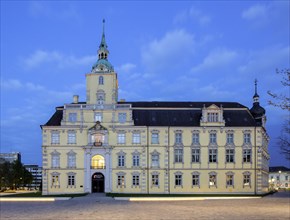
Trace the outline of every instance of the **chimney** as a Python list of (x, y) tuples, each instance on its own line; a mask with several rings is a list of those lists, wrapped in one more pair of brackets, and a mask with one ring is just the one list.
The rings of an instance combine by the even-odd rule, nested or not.
[(78, 95), (74, 95), (73, 98), (73, 104), (77, 104), (79, 101), (79, 96)]
[(120, 102), (126, 102), (126, 100), (124, 99), (120, 99)]

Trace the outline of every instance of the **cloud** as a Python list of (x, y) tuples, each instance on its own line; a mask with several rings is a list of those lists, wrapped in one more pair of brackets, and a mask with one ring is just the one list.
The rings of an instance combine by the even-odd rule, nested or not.
[(182, 62), (188, 58), (188, 55), (193, 53), (195, 44), (193, 35), (189, 33), (184, 30), (180, 29), (181, 30), (176, 30), (169, 32), (167, 32), (163, 38), (154, 40), (149, 43), (142, 48), (141, 58), (143, 62), (149, 70), (158, 70), (164, 67), (168, 67), (168, 63), (172, 67), (177, 64), (182, 64)]
[(242, 18), (249, 20), (262, 19), (266, 18), (268, 11), (268, 7), (266, 5), (256, 4), (258, 5), (254, 5), (247, 9), (242, 12)]
[(173, 23), (177, 24), (178, 23), (183, 23), (187, 21), (192, 21), (197, 22), (200, 26), (204, 26), (209, 24), (211, 21), (211, 17), (208, 15), (207, 15), (200, 10), (195, 7), (191, 7), (190, 9), (186, 10), (183, 11), (177, 14), (174, 18)]
[(227, 49), (225, 48), (218, 48), (211, 51), (210, 52), (204, 59), (202, 63), (196, 66), (191, 69), (192, 72), (202, 72), (206, 70), (211, 69), (218, 67), (222, 67), (232, 62), (238, 57), (238, 53), (236, 51)]
[(30, 69), (39, 67), (44, 64), (47, 63), (52, 63), (59, 68), (64, 68), (70, 66), (74, 66), (78, 65), (85, 66), (89, 65), (97, 60), (97, 56), (95, 55), (80, 57), (78, 58), (72, 55), (66, 55), (61, 53), (57, 51), (51, 51), (37, 50), (27, 58), (23, 59), (23, 63), (26, 68)]
[(125, 64), (124, 64), (118, 67), (116, 67), (117, 72), (121, 72), (122, 74), (122, 72), (127, 73), (133, 70), (136, 66), (136, 65), (131, 63), (127, 63)]
[(33, 91), (36, 91), (45, 90), (45, 88), (43, 86), (35, 84), (29, 82), (25, 83), (23, 83), (20, 81), (16, 79), (11, 79), (5, 80), (1, 79), (1, 87), (2, 89), (15, 90), (25, 89)]

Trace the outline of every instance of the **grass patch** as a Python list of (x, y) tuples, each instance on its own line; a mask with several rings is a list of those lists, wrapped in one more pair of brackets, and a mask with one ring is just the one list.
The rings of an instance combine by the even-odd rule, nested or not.
[(26, 193), (20, 193), (18, 194), (4, 195), (0, 197), (80, 197), (85, 196), (89, 193), (73, 194), (65, 194), (49, 195), (42, 195), (41, 192), (30, 192)]
[(268, 194), (259, 195), (247, 194), (132, 194), (114, 193), (106, 193), (106, 196), (111, 197), (245, 197), (245, 196), (250, 197), (263, 196)]

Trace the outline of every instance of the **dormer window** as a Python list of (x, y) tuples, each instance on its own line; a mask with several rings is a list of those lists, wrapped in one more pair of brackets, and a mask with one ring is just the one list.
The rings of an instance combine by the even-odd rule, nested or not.
[(218, 122), (218, 113), (216, 112), (210, 112), (208, 113), (207, 114), (207, 121), (210, 122)]

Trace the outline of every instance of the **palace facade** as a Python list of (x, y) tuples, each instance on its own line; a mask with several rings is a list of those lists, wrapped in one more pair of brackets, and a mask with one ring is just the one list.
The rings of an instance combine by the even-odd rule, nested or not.
[(73, 102), (56, 108), (55, 112), (45, 125), (41, 125), (43, 141), (42, 146), (43, 168), (43, 194), (88, 193), (98, 192), (115, 193), (162, 194), (224, 194), (228, 193), (241, 194), (265, 194), (268, 190), (268, 143), (269, 139), (265, 126), (266, 118), (264, 108), (260, 107), (257, 91), (257, 84), (255, 84), (255, 93), (253, 97), (253, 105), (251, 109), (237, 102), (132, 102), (118, 101), (118, 81), (117, 74), (108, 59), (109, 53), (103, 31), (98, 53), (98, 60), (93, 66), (91, 72), (86, 75), (86, 102), (79, 102), (77, 94), (73, 98)]

